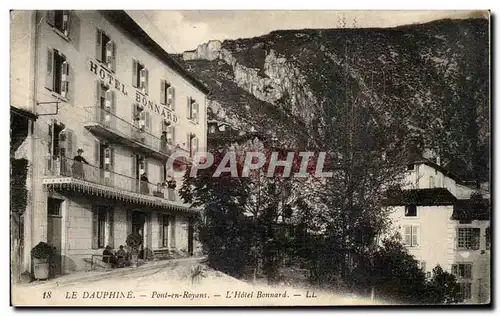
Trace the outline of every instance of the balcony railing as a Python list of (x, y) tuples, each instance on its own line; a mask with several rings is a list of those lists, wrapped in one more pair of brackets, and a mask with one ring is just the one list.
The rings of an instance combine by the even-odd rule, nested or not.
[(88, 118), (85, 125), (90, 131), (94, 131), (101, 134), (102, 136), (109, 137), (126, 145), (140, 149), (160, 159), (166, 160), (174, 152), (180, 150), (187, 153), (186, 149), (167, 144), (166, 140), (163, 140), (147, 132), (110, 112), (98, 107), (85, 107), (88, 114)]
[(103, 169), (92, 165), (74, 161), (73, 159), (65, 158), (49, 158), (45, 171), (45, 177), (68, 177), (88, 182), (106, 186), (116, 189), (148, 196), (152, 196), (165, 199), (171, 201), (182, 203), (175, 189), (169, 189), (160, 183), (154, 184), (108, 170)]

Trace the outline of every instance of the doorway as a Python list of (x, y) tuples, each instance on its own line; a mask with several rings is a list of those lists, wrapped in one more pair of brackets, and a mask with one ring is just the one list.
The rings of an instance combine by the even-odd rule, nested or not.
[(144, 228), (146, 220), (146, 215), (144, 212), (138, 211), (133, 211), (132, 216), (132, 233), (137, 233), (142, 236), (142, 243), (139, 250), (139, 259), (144, 259), (144, 247), (145, 239)]
[(62, 258), (61, 253), (62, 235), (61, 237), (62, 229), (62, 219), (61, 210), (62, 200), (52, 198), (48, 198), (47, 217), (47, 243), (53, 247), (54, 253), (51, 262), (50, 273), (52, 277), (62, 274)]

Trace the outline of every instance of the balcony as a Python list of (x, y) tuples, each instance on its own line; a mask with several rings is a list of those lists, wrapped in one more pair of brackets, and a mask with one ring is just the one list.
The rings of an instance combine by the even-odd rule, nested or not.
[(85, 107), (88, 114), (87, 120), (84, 124), (85, 128), (97, 136), (108, 140), (113, 143), (115, 142), (142, 152), (151, 157), (164, 161), (168, 160), (171, 154), (177, 151), (182, 151), (187, 153), (187, 151), (179, 147), (175, 147), (158, 138), (121, 118), (99, 107)]
[(68, 158), (48, 158), (46, 166), (43, 181), (44, 186), (59, 191), (77, 191), (92, 195), (145, 205), (174, 210), (198, 212), (182, 202), (175, 189), (168, 189), (160, 184), (154, 184), (143, 181), (124, 175), (90, 165), (76, 162)]

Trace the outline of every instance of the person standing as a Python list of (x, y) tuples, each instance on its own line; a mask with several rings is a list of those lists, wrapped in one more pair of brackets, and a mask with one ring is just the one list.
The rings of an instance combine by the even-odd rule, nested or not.
[(84, 167), (83, 164), (89, 164), (86, 160), (82, 155), (83, 151), (81, 148), (77, 150), (77, 154), (78, 155), (73, 158), (73, 167), (72, 165), (73, 176), (76, 178), (84, 179), (85, 177)]

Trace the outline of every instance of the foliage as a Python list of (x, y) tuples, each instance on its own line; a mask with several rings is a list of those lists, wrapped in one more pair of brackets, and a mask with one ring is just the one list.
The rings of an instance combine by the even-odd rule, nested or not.
[(11, 158), (10, 162), (11, 168), (10, 185), (10, 189), (11, 211), (21, 213), (25, 212), (26, 207), (27, 203), (27, 196), (28, 190), (26, 189), (27, 169), (28, 161), (25, 159), (17, 159)]
[(129, 234), (126, 239), (126, 244), (130, 247), (134, 249), (136, 249), (141, 245), (143, 241), (143, 237), (138, 233), (136, 232), (132, 232), (134, 233)]
[(408, 253), (407, 249), (400, 243), (399, 236), (395, 236), (384, 240), (382, 246), (374, 253), (373, 260), (364, 268), (368, 268), (364, 272), (367, 282), (363, 285), (375, 287), (377, 297), (390, 301), (394, 301), (398, 303), (415, 304), (447, 304), (460, 302), (461, 298), (459, 297), (457, 284), (454, 276), (446, 272), (438, 265), (433, 270), (433, 277), (429, 280), (426, 279), (424, 271), (422, 271), (414, 257)]
[(39, 259), (47, 259), (52, 255), (53, 251), (53, 249), (48, 243), (44, 242), (39, 242), (36, 246), (32, 248), (31, 252), (31, 256), (34, 258)]

